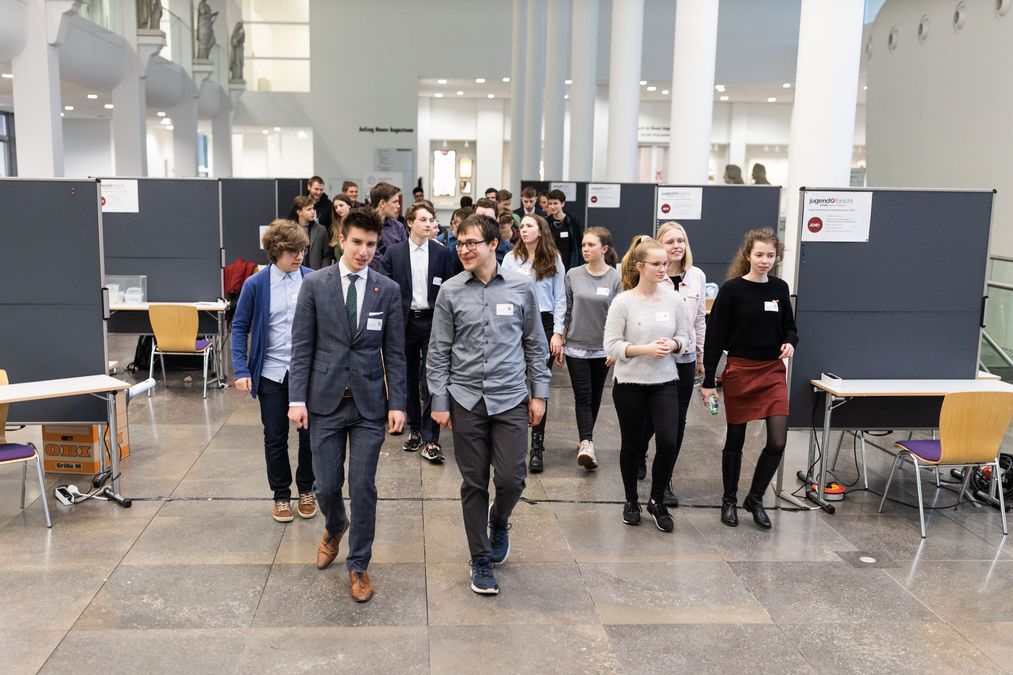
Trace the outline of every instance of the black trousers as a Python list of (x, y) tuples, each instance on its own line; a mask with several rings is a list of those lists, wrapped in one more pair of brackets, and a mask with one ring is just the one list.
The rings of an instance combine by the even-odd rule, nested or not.
[[(541, 312), (540, 314), (543, 328), (546, 340), (547, 350), (550, 349), (551, 336), (553, 335), (554, 322), (552, 312)], [(548, 407), (546, 404), (546, 411), (538, 425), (533, 426), (532, 431), (544, 434), (547, 420)], [(548, 359), (547, 366), (551, 374), (552, 367), (554, 359), (550, 353)]]
[(406, 322), (405, 343), (405, 351), (407, 370), (407, 389), (408, 393), (406, 417), (410, 431), (421, 433), (424, 442), (438, 442), (440, 427), (431, 419), (431, 405), (432, 399), (428, 386), (426, 375), (426, 357), (428, 350), (432, 324), (432, 317), (431, 315), (421, 318), (413, 318), (409, 316)]
[(605, 364), (606, 358), (594, 358), (590, 359), (571, 357), (566, 357), (566, 364), (571, 380), (575, 403), (575, 411), (579, 440), (593, 440), (593, 432), (601, 402), (608, 368)]
[[(281, 384), (263, 377), (259, 379), (258, 395), (264, 432), (265, 454), (268, 482), (274, 494), (274, 500), (285, 501), (291, 498), (292, 475), (288, 452), (289, 421), (288, 416), (289, 401), (288, 388), (288, 373)], [(299, 446), (296, 479), (297, 488), (300, 493), (313, 491), (314, 479), (310, 438), (308, 429), (298, 429)]]
[[(694, 388), (695, 378), (695, 362), (690, 363), (676, 363), (679, 378), (676, 384), (678, 395), (678, 416), (677, 420), (675, 454), (672, 461), (673, 470), (681, 450), (688, 414), (688, 409)], [(646, 457), (651, 439), (655, 432), (653, 420), (649, 415), (644, 415), (644, 423), (642, 456)]]
[(675, 380), (661, 384), (638, 384), (613, 382), (613, 396), (621, 433), (620, 467), (627, 501), (638, 502), (637, 485), (637, 473), (643, 453), (643, 419), (645, 415), (653, 419), (656, 437), (656, 452), (652, 468), (650, 497), (660, 503), (674, 466), (676, 439), (676, 426), (669, 421), (671, 412), (678, 407), (678, 393)]

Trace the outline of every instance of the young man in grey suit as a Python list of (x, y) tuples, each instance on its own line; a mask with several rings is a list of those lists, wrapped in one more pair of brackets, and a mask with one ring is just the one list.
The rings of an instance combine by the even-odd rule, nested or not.
[[(453, 429), (455, 459), (462, 475), (461, 500), (471, 559), (471, 589), (478, 594), (498, 594), (492, 565), (505, 563), (509, 553), (508, 520), (525, 487), (528, 426), (535, 426), (544, 415), (550, 376), (547, 364), (547, 344), (533, 290), (527, 278), (502, 276), (495, 256), (500, 232), (496, 219), (476, 213), (462, 222), (457, 229), (457, 251), (466, 271), (444, 282), (436, 300), (427, 360), (427, 377), (432, 399), (432, 418), (441, 426)], [(490, 509), (488, 488), (490, 468), (494, 468), (495, 499)]]
[[(325, 530), (317, 552), (317, 568), (326, 569), (337, 556), (339, 544), (352, 519), (347, 562), (353, 600), (364, 603), (374, 595), (367, 571), (374, 536), (377, 493), (375, 477), (379, 453), (386, 432), (402, 431), (405, 421), (406, 373), (401, 292), (396, 283), (369, 269), (383, 226), (376, 214), (368, 210), (354, 210), (343, 221), (340, 242), (343, 253), (337, 264), (307, 276), (303, 281), (293, 322), (289, 420), (310, 430), (317, 501), (325, 519)], [(347, 440), (351, 516), (347, 515), (342, 499)]]

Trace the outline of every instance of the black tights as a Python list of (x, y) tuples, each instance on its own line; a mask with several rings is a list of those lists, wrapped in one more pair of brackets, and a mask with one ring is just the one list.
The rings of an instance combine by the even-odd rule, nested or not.
[[(766, 444), (758, 459), (748, 496), (760, 502), (765, 491), (775, 474), (786, 446), (787, 434), (787, 416), (778, 415), (766, 417)], [(736, 503), (738, 485), (747, 423), (728, 424), (725, 443), (722, 453), (723, 501), (727, 503)]]

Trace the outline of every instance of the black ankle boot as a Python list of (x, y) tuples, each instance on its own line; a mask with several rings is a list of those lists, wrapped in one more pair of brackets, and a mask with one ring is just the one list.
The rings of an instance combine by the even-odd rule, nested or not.
[(531, 431), (531, 440), (532, 446), (530, 451), (529, 464), (529, 471), (532, 473), (542, 473), (544, 466), (543, 462), (544, 442), (544, 433), (535, 431)]
[(751, 493), (743, 502), (743, 507), (753, 515), (754, 521), (758, 526), (764, 529), (771, 529), (772, 525), (770, 520), (762, 504), (762, 499), (754, 498)]
[(733, 527), (738, 526), (737, 509), (735, 500), (730, 501), (723, 499), (721, 509), (721, 522), (726, 525)]

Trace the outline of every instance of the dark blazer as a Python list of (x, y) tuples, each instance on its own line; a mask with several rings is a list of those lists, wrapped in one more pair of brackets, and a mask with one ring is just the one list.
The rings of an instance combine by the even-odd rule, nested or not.
[[(271, 299), (270, 280), (270, 269), (274, 264), (269, 265), (250, 277), (244, 283), (238, 301), (232, 323), (231, 335), (233, 370), (236, 379), (247, 377), (251, 378), (251, 396), (256, 398), (259, 388), (259, 382), (267, 347)], [(304, 279), (313, 270), (303, 265), (300, 270)], [(249, 338), (249, 352), (247, 352), (247, 342)]]
[(310, 243), (304, 259), (304, 265), (314, 270), (326, 268), (334, 263), (334, 251), (330, 244), (326, 229), (322, 224), (311, 223), (309, 227), (309, 233)]
[[(380, 272), (398, 284), (400, 288), (403, 316), (408, 317), (413, 294), (412, 281), (410, 240), (405, 240), (390, 247), (381, 263)], [(427, 301), (430, 309), (435, 308), (436, 298), (443, 282), (456, 274), (453, 258), (445, 246), (430, 240), (428, 244)]]
[[(406, 407), (406, 365), (404, 353), (404, 325), (398, 285), (373, 270), (368, 269), (358, 328), (353, 335), (349, 329), (338, 264), (304, 277), (295, 313), (292, 332), (292, 355), (289, 373), (289, 401), (305, 403), (313, 415), (329, 415), (335, 412), (342, 400), (346, 383), (350, 383), (354, 402), (363, 418), (375, 420), (385, 418), (388, 410), (404, 411)], [(368, 327), (371, 320), (380, 322), (375, 328)]]
[[(332, 227), (332, 219), (333, 201), (327, 195), (325, 191), (316, 203), (317, 222), (325, 227), (326, 231), (330, 231)], [(288, 219), (298, 223), (298, 217), (294, 205), (289, 212)], [(308, 191), (303, 194), (310, 196)]]
[[(513, 213), (522, 218), (526, 214), (524, 210), (523, 205), (514, 210), (513, 209)], [(547, 219), (547, 215), (541, 208), (536, 205), (534, 211), (535, 214), (540, 216)]]

